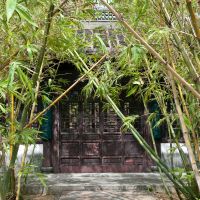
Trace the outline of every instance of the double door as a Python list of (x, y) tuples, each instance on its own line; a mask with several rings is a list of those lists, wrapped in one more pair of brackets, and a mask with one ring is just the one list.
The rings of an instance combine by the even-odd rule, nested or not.
[[(76, 98), (69, 98), (69, 99), (62, 101), (59, 106), (58, 113), (59, 126), (58, 133), (59, 139), (58, 144), (59, 148), (58, 153), (58, 158), (57, 163), (59, 172), (135, 172), (146, 172), (148, 168), (147, 155), (134, 138), (131, 133), (124, 130), (120, 119), (110, 107), (106, 109), (104, 104), (96, 100), (81, 101), (83, 100)], [(136, 128), (144, 137), (148, 137), (148, 133), (143, 115), (143, 108), (140, 103), (132, 101), (133, 102), (127, 101), (122, 103), (120, 108), (125, 115), (139, 115), (134, 124)]]

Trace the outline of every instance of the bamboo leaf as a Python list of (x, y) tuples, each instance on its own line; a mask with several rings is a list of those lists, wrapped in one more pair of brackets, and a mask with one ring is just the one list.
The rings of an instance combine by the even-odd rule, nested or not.
[(8, 83), (8, 88), (12, 87), (13, 84), (15, 71), (17, 63), (15, 62), (14, 62), (10, 64), (9, 72)]
[(27, 129), (23, 129), (21, 133), (22, 134), (18, 134), (16, 140), (18, 140), (18, 142), (22, 142), (26, 144), (34, 144), (37, 137), (40, 132), (41, 134), (41, 132), (35, 129), (31, 128), (25, 128)]
[(37, 27), (37, 25), (33, 20), (30, 14), (30, 11), (25, 7), (23, 5), (17, 4), (16, 9), (16, 10), (22, 19), (26, 20), (28, 22), (32, 25), (36, 27)]
[(129, 90), (128, 94), (126, 96), (128, 97), (134, 94), (138, 91), (139, 88), (138, 85), (136, 85), (130, 90)]
[(17, 0), (7, 0), (6, 3), (6, 9), (7, 21), (8, 23), (13, 14), (16, 8)]
[(161, 119), (157, 121), (157, 122), (153, 128), (160, 127), (166, 120), (165, 116), (164, 118)]
[(108, 50), (104, 42), (100, 36), (96, 34), (95, 35), (95, 36), (98, 40), (101, 46), (103, 52), (106, 53), (108, 52)]
[(6, 113), (6, 111), (5, 107), (1, 104), (0, 105), (0, 109), (2, 113)]
[(154, 120), (156, 116), (156, 113), (154, 112), (152, 113), (150, 113), (148, 117), (147, 122), (150, 122)]
[(189, 119), (186, 115), (183, 115), (184, 121), (186, 125), (189, 130), (192, 130), (192, 125)]
[(36, 173), (36, 175), (39, 179), (41, 183), (43, 186), (43, 187), (47, 187), (45, 180), (46, 176), (44, 174), (40, 173)]
[(17, 68), (17, 73), (21, 81), (25, 87), (27, 87), (31, 94), (34, 93), (31, 91), (33, 91), (32, 89), (32, 85), (30, 80), (28, 76), (19, 68), (21, 67)]
[(42, 95), (42, 99), (43, 103), (48, 104), (52, 103), (52, 100), (46, 95)]
[(9, 88), (9, 92), (14, 95), (14, 97), (22, 102), (25, 102), (25, 96), (20, 93), (16, 90), (20, 89), (17, 87), (13, 88)]

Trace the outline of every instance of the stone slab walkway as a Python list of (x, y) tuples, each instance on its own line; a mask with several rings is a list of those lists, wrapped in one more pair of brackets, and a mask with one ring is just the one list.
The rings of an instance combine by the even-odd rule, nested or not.
[[(40, 180), (30, 177), (28, 183), (24, 189), (24, 194), (29, 195), (39, 195), (39, 198), (31, 198), (37, 200), (83, 200), (122, 200), (154, 200), (159, 199), (152, 192), (158, 192), (163, 193), (164, 189), (162, 185), (162, 182), (159, 174), (153, 173), (123, 173), (125, 174), (117, 173), (107, 173), (93, 174), (47, 174), (45, 179), (47, 187), (45, 187), (38, 181)], [(167, 180), (167, 184), (172, 188), (172, 184)]]

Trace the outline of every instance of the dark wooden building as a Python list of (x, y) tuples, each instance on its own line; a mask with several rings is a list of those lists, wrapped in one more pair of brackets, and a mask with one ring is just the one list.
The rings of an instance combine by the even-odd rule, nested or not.
[[(145, 152), (133, 137), (130, 132), (124, 133), (121, 132), (122, 122), (112, 109), (107, 110), (103, 109), (103, 103), (98, 99), (89, 99), (85, 101), (80, 95), (81, 86), (72, 91), (68, 97), (60, 102), (53, 110), (53, 129), (52, 139), (44, 142), (44, 154), (43, 169), (47, 170), (49, 169), (56, 173), (64, 172), (68, 173), (77, 172), (147, 172), (151, 171), (152, 162)], [(150, 143), (150, 135), (148, 126), (146, 123), (146, 117), (144, 114), (144, 108), (141, 102), (133, 98), (129, 99), (124, 98), (120, 106), (121, 109), (126, 116), (136, 114), (140, 116), (135, 124), (136, 128), (146, 140)], [(115, 27), (114, 17), (109, 13), (103, 9), (104, 17), (100, 17), (95, 21), (91, 21), (83, 22), (85, 29), (82, 33), (84, 32), (88, 35), (92, 35), (94, 33), (97, 26), (105, 25), (105, 33), (104, 37), (107, 37), (107, 47), (112, 49), (112, 43), (109, 39), (110, 36), (115, 37), (116, 43), (124, 43), (123, 38), (119, 35), (112, 35), (112, 31)], [(88, 52), (95, 51), (95, 47), (92, 45)], [(73, 69), (70, 74), (74, 74)]]

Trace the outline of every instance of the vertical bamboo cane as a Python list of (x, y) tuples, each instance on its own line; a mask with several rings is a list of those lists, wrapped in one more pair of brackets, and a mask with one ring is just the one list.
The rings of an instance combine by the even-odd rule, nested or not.
[(189, 135), (188, 130), (185, 124), (184, 120), (183, 115), (180, 104), (177, 91), (175, 84), (175, 83), (172, 76), (170, 72), (169, 73), (169, 77), (172, 88), (173, 96), (174, 94), (174, 99), (177, 111), (179, 118), (182, 131), (186, 147), (187, 147), (189, 158), (195, 177), (199, 191), (200, 193), (200, 175), (197, 166), (194, 154), (193, 155), (192, 147), (191, 147)]
[(14, 96), (15, 95), (11, 94), (11, 114), (10, 119), (11, 123), (10, 136), (10, 161), (12, 159), (13, 145), (14, 130)]
[[(40, 85), (40, 81), (43, 68), (43, 62), (46, 49), (46, 46), (51, 24), (53, 15), (54, 8), (54, 4), (51, 2), (49, 7), (48, 14), (46, 21), (46, 23), (44, 35), (43, 42), (38, 58), (37, 65), (35, 71), (36, 72), (33, 76), (32, 78), (33, 80), (33, 85), (35, 88), (35, 92), (34, 101), (31, 110), (30, 117), (30, 121), (32, 120), (36, 104), (38, 94)], [(25, 147), (22, 158), (20, 170), (22, 171), (25, 166), (25, 163), (28, 150), (29, 144), (25, 144)], [(17, 183), (17, 187), (16, 200), (19, 200), (20, 195), (21, 183), (21, 174), (18, 175)], [(27, 108), (28, 110), (28, 107)]]
[[(172, 35), (177, 46), (180, 51), (183, 58), (189, 70), (191, 75), (191, 80), (192, 78), (194, 82), (198, 92), (200, 91), (200, 80), (198, 72), (198, 67), (197, 65), (197, 70), (193, 63), (192, 60), (189, 55), (186, 49), (182, 43), (181, 39), (177, 33), (175, 32), (176, 33), (172, 33)], [(165, 17), (166, 22), (168, 25), (168, 27), (175, 29), (174, 25), (171, 22), (171, 18), (169, 14), (164, 1), (163, 0), (159, 0), (159, 4), (163, 13)], [(172, 66), (171, 66), (172, 68), (174, 67)]]
[[(163, 176), (161, 168), (158, 166), (159, 173), (164, 187), (165, 191), (170, 199), (171, 200), (173, 200), (173, 198), (170, 190), (166, 183), (166, 181)], [(150, 133), (153, 145), (154, 150), (157, 156), (158, 156), (158, 153), (155, 140), (153, 134), (151, 122), (149, 120), (148, 126), (149, 124)], [(148, 107), (144, 99), (144, 98), (143, 94), (142, 97), (145, 110), (147, 115), (151, 114), (149, 112), (149, 111)], [(142, 94), (142, 92), (140, 93)]]
[[(193, 130), (193, 126), (191, 130), (192, 134), (192, 137), (194, 145), (195, 152), (197, 153), (197, 158), (200, 163), (200, 155), (199, 144), (197, 134), (196, 135), (194, 128)], [(182, 90), (179, 84), (178, 86), (178, 90), (180, 95), (180, 99), (181, 99), (184, 111), (186, 115), (187, 116), (190, 123), (191, 125), (192, 121), (192, 120), (187, 107), (186, 104), (185, 100), (183, 96)]]
[[(182, 89), (179, 84), (177, 84), (178, 88), (179, 96), (180, 94), (180, 99), (182, 102), (183, 107), (184, 111), (190, 122), (191, 123), (192, 123), (190, 115), (186, 105), (186, 103), (182, 93)], [(192, 137), (194, 145), (195, 153), (196, 151), (197, 155), (198, 161), (200, 161), (200, 157), (199, 142), (198, 142), (196, 134), (193, 128), (192, 127), (191, 133), (192, 131)], [(167, 56), (169, 61), (175, 70), (175, 64), (174, 64), (172, 55), (171, 50), (169, 46), (169, 42), (167, 40), (166, 43), (166, 48)]]
[(199, 27), (197, 18), (192, 6), (192, 1), (190, 0), (186, 0), (187, 7), (189, 12), (192, 24), (193, 27), (195, 32), (196, 36), (200, 42), (200, 27)]
[[(174, 142), (175, 142), (177, 147), (183, 163), (183, 165), (186, 171), (188, 170), (187, 167), (188, 169), (187, 165), (188, 165), (187, 159), (180, 145), (173, 128), (169, 117), (167, 113), (167, 108), (164, 102), (163, 101), (161, 96), (157, 95), (157, 93), (154, 93), (155, 96), (157, 101), (158, 102), (164, 116), (165, 116), (166, 120), (169, 130), (170, 137), (172, 137)], [(150, 84), (151, 81), (151, 79), (153, 76), (150, 72), (149, 74), (148, 80)], [(149, 63), (148, 65), (147, 60), (145, 60), (146, 62), (147, 69), (149, 72), (151, 71), (149, 67)], [(160, 86), (158, 89), (161, 90)]]
[(139, 41), (157, 60), (165, 66), (166, 70), (169, 70), (176, 79), (192, 93), (196, 98), (200, 99), (200, 93), (195, 89), (181, 76), (168, 64), (166, 60), (164, 60), (162, 56), (150, 45), (132, 28), (118, 12), (104, 0), (99, 0), (116, 16), (117, 20), (119, 20), (126, 29), (129, 30), (132, 35)]
[[(15, 110), (14, 103), (14, 96), (12, 93), (10, 96), (10, 106), (11, 110), (10, 115), (10, 124), (11, 122), (10, 131), (10, 163), (11, 161), (13, 156), (14, 142), (14, 141), (15, 128), (14, 121), (15, 116), (14, 118), (15, 113), (14, 115)], [(10, 179), (10, 186), (12, 189), (12, 193), (15, 189), (15, 181), (16, 183), (15, 174), (15, 170), (13, 167), (10, 171), (10, 174), (11, 172), (13, 178)]]

